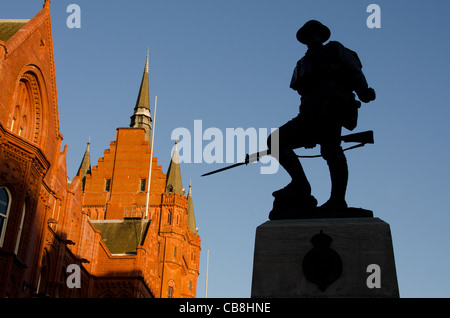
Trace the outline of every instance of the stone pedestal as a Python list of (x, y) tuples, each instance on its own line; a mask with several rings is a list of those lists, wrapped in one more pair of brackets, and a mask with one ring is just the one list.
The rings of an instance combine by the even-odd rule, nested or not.
[(251, 297), (399, 297), (397, 279), (390, 228), (387, 223), (378, 218), (338, 218), (334, 219), (306, 219), (269, 221), (259, 226), (256, 231)]

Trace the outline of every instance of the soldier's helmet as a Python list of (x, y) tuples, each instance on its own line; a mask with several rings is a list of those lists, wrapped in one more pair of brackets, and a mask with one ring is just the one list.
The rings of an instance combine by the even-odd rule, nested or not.
[(326, 41), (330, 38), (331, 33), (330, 29), (317, 20), (311, 20), (307, 22), (298, 30), (298, 31), (296, 35), (298, 41), (304, 44), (306, 44), (310, 43), (310, 42), (312, 35), (316, 34), (318, 36), (322, 43)]

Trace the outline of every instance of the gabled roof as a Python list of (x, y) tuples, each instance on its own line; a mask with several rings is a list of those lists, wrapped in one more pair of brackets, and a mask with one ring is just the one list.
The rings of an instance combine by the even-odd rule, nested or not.
[(15, 34), (26, 24), (31, 20), (27, 19), (0, 19), (0, 41), (6, 42), (7, 41)]
[(126, 219), (122, 220), (105, 220), (97, 221), (91, 220), (91, 222), (96, 229), (100, 230), (102, 239), (108, 248), (111, 254), (118, 254), (122, 255), (131, 254), (136, 254), (137, 250), (137, 246), (142, 245), (144, 241), (150, 221), (147, 219)]

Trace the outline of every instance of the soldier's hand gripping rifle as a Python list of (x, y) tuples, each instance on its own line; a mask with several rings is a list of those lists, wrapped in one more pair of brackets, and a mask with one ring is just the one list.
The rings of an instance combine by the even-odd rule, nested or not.
[[(373, 144), (374, 142), (373, 131), (368, 131), (341, 136), (341, 140), (347, 143), (350, 142), (356, 142), (359, 144), (344, 149), (343, 151), (345, 151), (357, 148), (362, 147), (367, 144)], [(259, 158), (264, 157), (262, 156), (270, 155), (270, 150), (266, 150), (249, 155), (248, 153), (246, 156), (245, 161), (238, 163), (219, 169), (203, 174), (202, 177), (210, 175), (240, 166), (242, 165), (259, 161)], [(321, 157), (321, 155), (303, 156), (298, 155), (297, 157), (302, 158), (312, 158)]]

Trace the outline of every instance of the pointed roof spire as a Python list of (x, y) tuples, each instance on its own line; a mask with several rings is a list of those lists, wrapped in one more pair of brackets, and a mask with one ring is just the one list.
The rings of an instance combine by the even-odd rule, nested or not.
[(148, 47), (146, 60), (145, 67), (145, 73), (146, 71), (148, 75), (149, 71), (149, 47)]
[(147, 56), (140, 88), (133, 115), (131, 117), (130, 127), (135, 127), (144, 128), (146, 133), (145, 136), (145, 140), (150, 141), (150, 132), (152, 128), (152, 120), (150, 112), (149, 91), (149, 81), (148, 76), (149, 66), (149, 52), (147, 52)]
[(191, 232), (195, 234), (198, 234), (198, 229), (196, 225), (192, 198), (191, 187), (191, 181), (190, 181), (188, 194), (187, 199), (188, 199), (187, 216), (187, 221), (188, 227)]
[(177, 142), (175, 142), (174, 150), (173, 152), (171, 161), (168, 168), (166, 186), (165, 193), (177, 193), (184, 196), (184, 190), (182, 186), (181, 172), (180, 167), (178, 152), (177, 146)]
[(77, 175), (81, 177), (82, 185), (82, 189), (84, 192), (85, 180), (87, 174), (91, 174), (90, 151), (90, 137), (89, 137), (85, 153), (83, 157), (82, 161), (78, 170)]
[(135, 110), (138, 108), (145, 108), (150, 109), (149, 92), (149, 52), (148, 50), (147, 54), (145, 66), (142, 79), (138, 97), (136, 103)]

